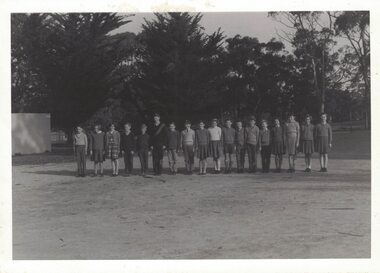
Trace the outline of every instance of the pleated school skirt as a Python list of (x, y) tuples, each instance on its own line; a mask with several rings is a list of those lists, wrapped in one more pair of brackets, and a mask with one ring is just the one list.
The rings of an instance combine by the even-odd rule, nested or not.
[(295, 134), (288, 134), (286, 142), (286, 147), (288, 155), (296, 155), (297, 153), (297, 149), (296, 145), (297, 139)]
[(223, 150), (222, 146), (221, 141), (217, 140), (219, 141), (210, 141), (210, 156), (214, 158), (215, 159), (217, 159), (221, 157)]
[(314, 141), (312, 140), (302, 140), (301, 143), (300, 148), (301, 152), (303, 152), (305, 154), (313, 154), (314, 152)]
[(204, 145), (199, 145), (197, 151), (197, 157), (201, 160), (206, 160), (209, 155), (209, 148), (207, 144), (202, 144)]
[(285, 154), (285, 149), (286, 151), (283, 141), (276, 141), (272, 143), (272, 154), (276, 155), (280, 155)]
[(330, 150), (328, 138), (327, 136), (318, 136), (316, 140), (316, 151), (319, 153), (323, 154), (327, 154)]

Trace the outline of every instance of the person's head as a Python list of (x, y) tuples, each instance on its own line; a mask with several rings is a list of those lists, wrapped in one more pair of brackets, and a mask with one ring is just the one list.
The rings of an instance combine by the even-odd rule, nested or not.
[(274, 120), (275, 126), (279, 127), (280, 126), (280, 122), (279, 118), (275, 118)]
[(256, 122), (256, 118), (253, 116), (251, 116), (249, 122), (250, 126), (253, 126), (251, 127), (255, 126)]
[(101, 128), (102, 127), (98, 124), (95, 124), (94, 126), (94, 130), (95, 132), (99, 132)]
[(212, 119), (211, 123), (212, 127), (216, 127), (217, 125), (217, 119), (215, 118), (213, 119)]
[(83, 132), (83, 128), (81, 126), (77, 126), (76, 128), (76, 132), (79, 134)]
[(239, 119), (236, 123), (237, 128), (240, 129), (242, 128), (242, 121), (240, 120)]
[(311, 117), (308, 113), (305, 117), (305, 121), (307, 125), (308, 123), (308, 126), (311, 122)]
[(153, 117), (155, 123), (159, 123), (160, 121), (160, 115), (157, 113), (155, 113)]
[(174, 122), (171, 122), (169, 125), (169, 129), (170, 131), (174, 131), (176, 127)]
[(142, 134), (145, 134), (147, 130), (147, 125), (146, 124), (142, 124), (141, 126), (141, 130)]
[(185, 127), (186, 129), (190, 129), (191, 125), (191, 122), (187, 120), (185, 123)]
[(262, 120), (261, 124), (263, 129), (267, 129), (268, 127), (267, 121), (266, 120)]
[(127, 133), (128, 132), (131, 130), (131, 123), (128, 122), (124, 124), (124, 129)]
[(227, 128), (230, 128), (232, 124), (232, 123), (231, 119), (227, 119), (225, 123)]
[(110, 126), (110, 131), (114, 131), (115, 130), (115, 126), (116, 125), (112, 124)]
[(205, 125), (206, 124), (202, 121), (199, 122), (199, 127), (200, 129), (204, 129)]
[(320, 117), (322, 122), (327, 122), (327, 114), (325, 113), (321, 113)]
[(288, 117), (290, 122), (294, 122), (295, 120), (295, 116), (292, 112), (291, 115), (290, 113)]

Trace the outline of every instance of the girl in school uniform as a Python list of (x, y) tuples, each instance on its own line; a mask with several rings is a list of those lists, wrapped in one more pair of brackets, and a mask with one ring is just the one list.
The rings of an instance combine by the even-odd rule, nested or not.
[(259, 151), (261, 152), (262, 168), (262, 172), (264, 173), (268, 173), (270, 168), (270, 160), (271, 154), (270, 137), (271, 135), (269, 129), (268, 130), (268, 125), (266, 120), (262, 120), (262, 129), (260, 130), (259, 139)]
[(305, 157), (305, 161), (306, 167), (305, 172), (311, 172), (311, 161), (312, 155), (314, 151), (314, 136), (313, 138), (314, 132), (314, 126), (311, 122), (311, 117), (310, 115), (306, 115), (305, 122), (301, 127), (301, 137), (300, 135), (301, 141), (301, 151), (304, 153)]
[(90, 150), (91, 160), (94, 161), (94, 176), (97, 176), (98, 169), (98, 167), (100, 172), (100, 176), (103, 176), (103, 163), (105, 158), (105, 154), (106, 140), (105, 133), (101, 131), (101, 126), (99, 125), (95, 125), (94, 128), (94, 132), (90, 135), (89, 140), (89, 146)]
[(272, 153), (275, 157), (275, 162), (276, 168), (275, 172), (281, 172), (283, 154), (285, 154), (285, 142), (284, 131), (282, 127), (281, 126), (279, 118), (275, 118), (274, 123), (275, 121), (275, 125), (271, 130), (271, 147)]
[(332, 146), (332, 130), (331, 126), (327, 123), (327, 115), (326, 113), (322, 113), (320, 117), (321, 117), (321, 123), (317, 125), (315, 129), (315, 133), (316, 151), (320, 154), (320, 158), (321, 172), (327, 172), (328, 157), (328, 153), (330, 150)]
[(221, 128), (217, 126), (217, 119), (213, 119), (211, 123), (211, 127), (209, 128), (208, 129), (210, 136), (210, 145), (209, 143), (210, 149), (210, 154), (213, 158), (214, 162), (214, 173), (219, 175), (221, 166), (220, 160), (220, 156), (222, 155), (222, 148), (223, 150), (222, 143), (222, 132)]
[(85, 133), (83, 131), (82, 127), (78, 126), (77, 125), (76, 132), (73, 137), (73, 144), (74, 152), (77, 163), (77, 177), (85, 177), (86, 167), (86, 157), (88, 145), (87, 137)]
[(115, 126), (116, 125), (112, 124), (110, 126), (110, 130), (107, 132), (106, 137), (106, 142), (108, 157), (111, 161), (113, 174), (111, 175), (114, 176), (118, 176), (119, 168), (119, 164), (118, 160), (120, 152), (120, 134), (119, 132), (115, 130)]
[(285, 126), (286, 147), (288, 154), (289, 163), (289, 167), (288, 172), (291, 173), (295, 172), (295, 160), (297, 152), (297, 149), (299, 145), (300, 133), (300, 128), (299, 124), (296, 120), (295, 122), (295, 118), (294, 114), (290, 114), (289, 117), (289, 121)]
[(205, 126), (204, 122), (200, 121), (198, 130), (196, 130), (195, 137), (195, 147), (197, 156), (199, 159), (199, 175), (206, 175), (207, 171), (207, 158), (209, 155), (209, 150), (210, 134), (208, 130), (204, 128)]

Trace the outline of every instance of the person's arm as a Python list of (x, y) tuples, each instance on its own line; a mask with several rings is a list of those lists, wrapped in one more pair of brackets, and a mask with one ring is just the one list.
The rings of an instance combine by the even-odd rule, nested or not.
[(87, 136), (88, 135), (84, 134), (85, 149), (85, 151), (86, 155), (88, 152), (88, 141)]
[(300, 146), (299, 145), (300, 135), (300, 128), (299, 123), (296, 123), (297, 138), (296, 143), (296, 147)]
[(75, 154), (75, 147), (76, 143), (75, 134), (72, 135), (73, 143), (73, 150)]
[(261, 149), (262, 141), (261, 137), (262, 139), (262, 136), (263, 132), (261, 131), (259, 131), (259, 137), (256, 139), (258, 140), (257, 143), (258, 151), (262, 150)]
[(329, 141), (329, 145), (331, 149), (332, 146), (332, 129), (330, 125), (328, 127)]
[[(90, 153), (91, 155), (92, 153), (92, 143), (93, 145), (92, 133), (90, 133), (88, 139), (88, 149)], [(86, 151), (87, 153), (87, 150)]]
[(193, 129), (192, 134), (193, 143), (194, 143), (193, 149), (194, 151), (195, 145), (195, 132)]

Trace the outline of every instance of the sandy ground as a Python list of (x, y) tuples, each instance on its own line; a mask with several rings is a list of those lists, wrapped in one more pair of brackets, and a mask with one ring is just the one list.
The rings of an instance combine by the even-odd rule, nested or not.
[[(165, 174), (160, 177), (143, 178), (137, 175), (130, 177), (110, 177), (109, 173), (103, 178), (73, 178), (75, 165), (71, 162), (13, 166), (13, 249), (14, 259), (201, 259), (228, 258), (359, 258), (370, 257), (370, 159), (331, 159), (328, 173), (313, 172), (309, 174), (301, 171), (304, 167), (302, 159), (297, 159), (298, 170), (295, 174), (277, 173), (238, 174), (197, 176), (181, 175), (173, 176)], [(317, 170), (318, 161), (314, 159), (314, 165)], [(111, 168), (108, 161), (106, 167)]]

